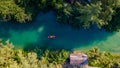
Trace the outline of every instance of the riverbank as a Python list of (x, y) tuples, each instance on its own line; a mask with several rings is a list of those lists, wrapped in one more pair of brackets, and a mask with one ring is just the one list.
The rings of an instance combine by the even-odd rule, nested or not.
[[(26, 51), (19, 49), (14, 49), (14, 46), (10, 43), (8, 42), (10, 41), (6, 41), (5, 43), (0, 42), (0, 68), (14, 68), (12, 67), (17, 68), (23, 68), (21, 67), (29, 68), (27, 67), (32, 68), (61, 68), (65, 61), (68, 57), (70, 53), (71, 52), (64, 50), (55, 50), (57, 51), (45, 50), (37, 49), (33, 51)], [(115, 54), (103, 52), (99, 52), (98, 48), (94, 48), (88, 51), (84, 52), (83, 53), (87, 54), (89, 58), (88, 57), (89, 64), (87, 65), (92, 66), (98, 67), (105, 68), (103, 67), (108, 68), (118, 68), (120, 67), (120, 63), (119, 58), (120, 58), (120, 54)]]

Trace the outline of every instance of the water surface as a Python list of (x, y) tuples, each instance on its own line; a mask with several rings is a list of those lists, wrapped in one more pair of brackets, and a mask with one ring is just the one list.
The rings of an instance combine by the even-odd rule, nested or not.
[[(52, 11), (45, 14), (44, 14), (40, 12), (36, 18), (34, 22), (30, 23), (23, 23), (25, 24), (10, 22), (12, 23), (1, 23), (0, 26), (0, 38), (4, 39), (4, 40), (8, 39), (16, 46), (14, 47), (21, 48), (28, 48), (38, 47), (36, 46), (42, 47), (56, 49), (60, 49), (62, 48), (72, 50), (77, 49), (88, 50), (96, 46), (102, 51), (116, 52), (119, 53), (120, 49), (120, 39), (120, 32), (112, 33), (107, 32), (103, 30), (99, 30), (98, 28), (94, 27), (88, 30), (83, 29), (77, 30), (74, 29), (67, 25), (59, 25), (61, 24), (57, 23), (56, 18), (53, 12)], [(50, 35), (54, 35), (57, 36), (53, 39), (49, 39), (48, 36)]]

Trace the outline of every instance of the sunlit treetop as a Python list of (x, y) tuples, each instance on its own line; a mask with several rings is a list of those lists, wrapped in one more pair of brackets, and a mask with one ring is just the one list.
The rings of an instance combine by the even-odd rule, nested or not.
[(31, 20), (31, 14), (27, 14), (25, 11), (25, 8), (23, 7), (19, 7), (19, 5), (18, 5), (13, 1), (15, 0), (0, 0), (0, 16), (1, 20), (6, 21), (15, 20), (22, 23), (23, 22)]

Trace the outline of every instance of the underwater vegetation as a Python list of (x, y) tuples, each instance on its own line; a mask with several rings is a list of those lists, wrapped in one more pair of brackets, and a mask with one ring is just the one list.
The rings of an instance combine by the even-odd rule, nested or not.
[[(12, 43), (9, 42), (9, 40), (4, 43), (1, 40), (0, 43), (0, 68), (62, 68), (62, 64), (64, 64), (64, 63), (68, 57), (70, 53), (69, 51), (65, 50), (56, 51), (46, 50), (39, 50), (27, 51), (20, 49), (15, 49)], [(97, 66), (103, 68), (119, 68), (120, 66), (120, 54), (115, 54), (103, 52), (99, 52), (98, 47), (97, 49), (96, 47), (88, 51), (83, 52), (86, 53), (88, 55), (89, 59), (89, 65), (92, 66)], [(35, 51), (40, 51), (41, 53), (42, 54), (37, 54), (39, 53)], [(38, 56), (39, 55), (41, 56)]]

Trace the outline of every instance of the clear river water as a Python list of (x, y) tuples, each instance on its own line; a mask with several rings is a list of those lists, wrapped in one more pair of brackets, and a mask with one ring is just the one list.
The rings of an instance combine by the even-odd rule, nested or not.
[[(83, 29), (76, 30), (72, 28), (68, 25), (59, 25), (61, 24), (57, 23), (56, 18), (54, 14), (55, 13), (51, 11), (49, 12), (44, 14), (40, 12), (33, 22), (29, 23), (23, 23), (25, 24), (17, 23), (8, 22), (6, 23), (1, 23), (0, 26), (0, 38), (4, 39), (2, 40), (6, 40), (8, 39), (14, 44), (16, 48), (31, 49), (36, 47), (56, 49), (62, 49), (62, 48), (70, 50), (76, 50), (74, 49), (83, 50), (89, 50), (94, 47), (97, 47), (102, 51), (112, 52), (119, 53), (120, 49), (120, 32), (115, 32), (113, 33), (107, 32), (104, 30), (99, 30), (99, 29), (95, 27), (88, 29), (87, 30)], [(49, 35), (53, 35), (56, 36), (56, 37), (52, 39), (48, 38)]]

